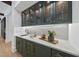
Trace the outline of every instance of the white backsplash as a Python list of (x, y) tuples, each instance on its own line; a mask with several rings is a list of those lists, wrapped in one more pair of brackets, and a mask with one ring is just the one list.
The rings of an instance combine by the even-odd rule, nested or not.
[(48, 32), (48, 30), (53, 31), (57, 32), (56, 33), (55, 39), (56, 38), (61, 39), (68, 40), (68, 25), (66, 24), (55, 24), (53, 25), (44, 25), (32, 26), (19, 27), (15, 28), (15, 36), (16, 34), (20, 35), (25, 34), (25, 29), (28, 29), (29, 30), (31, 34), (35, 34), (40, 35), (49, 33)]

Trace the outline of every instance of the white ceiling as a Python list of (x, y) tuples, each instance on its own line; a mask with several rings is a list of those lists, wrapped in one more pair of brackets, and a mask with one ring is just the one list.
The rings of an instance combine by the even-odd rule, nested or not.
[[(0, 13), (4, 13), (5, 15), (5, 11), (8, 10), (6, 9), (10, 7), (10, 6), (0, 1)], [(1, 14), (0, 17), (1, 18), (2, 18)]]
[(15, 7), (17, 11), (21, 12), (33, 5), (39, 1), (20, 1), (16, 7)]
[[(39, 1), (21, 1), (16, 5), (15, 9), (20, 12), (21, 12), (33, 5)], [(2, 13), (6, 14), (6, 11), (10, 8), (8, 7), (12, 7), (0, 1), (0, 13)], [(1, 16), (0, 14), (0, 18), (4, 18)]]

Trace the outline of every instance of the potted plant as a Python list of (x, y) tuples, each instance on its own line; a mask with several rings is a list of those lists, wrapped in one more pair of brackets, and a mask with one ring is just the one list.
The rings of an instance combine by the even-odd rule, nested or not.
[(56, 32), (54, 31), (48, 31), (48, 41), (53, 42), (54, 41), (54, 37), (56, 34)]

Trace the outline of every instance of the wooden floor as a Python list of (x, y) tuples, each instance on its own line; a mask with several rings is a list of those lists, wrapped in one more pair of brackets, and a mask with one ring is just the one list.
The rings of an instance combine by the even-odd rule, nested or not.
[(20, 54), (16, 52), (17, 53), (12, 53), (11, 50), (11, 43), (5, 43), (4, 39), (0, 37), (0, 57), (21, 57), (21, 55)]

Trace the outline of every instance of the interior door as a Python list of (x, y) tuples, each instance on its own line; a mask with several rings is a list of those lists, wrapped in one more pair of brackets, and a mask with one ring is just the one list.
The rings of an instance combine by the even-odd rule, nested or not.
[(5, 29), (6, 31), (6, 18), (4, 17), (1, 21), (1, 36), (5, 39), (6, 34)]

